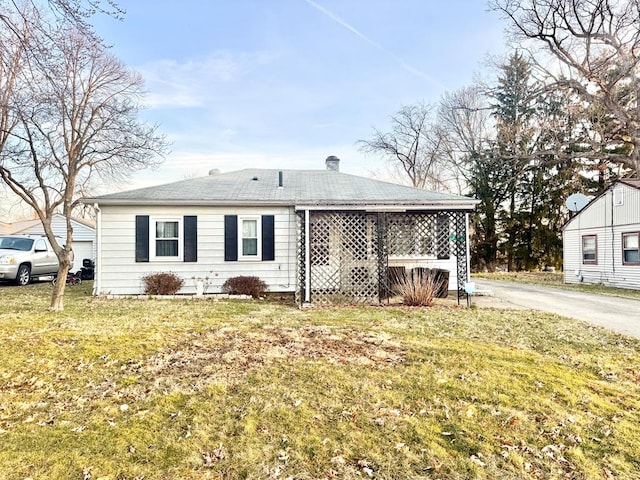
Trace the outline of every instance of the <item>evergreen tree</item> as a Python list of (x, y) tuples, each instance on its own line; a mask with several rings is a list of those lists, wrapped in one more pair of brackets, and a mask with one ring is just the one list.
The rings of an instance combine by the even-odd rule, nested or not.
[(515, 267), (516, 255), (523, 241), (520, 237), (525, 227), (521, 213), (523, 183), (532, 183), (533, 177), (527, 170), (531, 163), (531, 154), (535, 149), (535, 132), (533, 127), (536, 108), (537, 90), (531, 76), (531, 67), (527, 60), (519, 53), (515, 51), (503, 65), (499, 66), (500, 73), (496, 88), (489, 92), (490, 98), (495, 102), (492, 106), (496, 122), (497, 135), (495, 149), (496, 155), (500, 160), (500, 165), (495, 165), (504, 172), (505, 183), (501, 186), (495, 186), (503, 189), (506, 199), (498, 208), (498, 217), (502, 232), (501, 249), (507, 258), (507, 268), (510, 272)]

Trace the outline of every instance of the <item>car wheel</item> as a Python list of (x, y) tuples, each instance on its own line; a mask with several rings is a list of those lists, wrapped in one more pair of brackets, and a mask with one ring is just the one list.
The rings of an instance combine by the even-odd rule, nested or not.
[(16, 285), (23, 286), (28, 285), (31, 279), (30, 270), (30, 267), (27, 265), (24, 264), (19, 267), (16, 278)]

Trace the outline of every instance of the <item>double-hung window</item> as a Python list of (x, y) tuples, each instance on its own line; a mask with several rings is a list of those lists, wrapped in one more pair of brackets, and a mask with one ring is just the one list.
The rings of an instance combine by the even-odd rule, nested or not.
[(181, 259), (182, 255), (181, 248), (181, 240), (180, 236), (181, 228), (181, 220), (178, 218), (156, 218), (152, 220), (152, 225), (154, 236), (152, 257), (158, 259)]
[(640, 256), (639, 252), (640, 240), (640, 232), (635, 232), (631, 233), (624, 233), (622, 238), (623, 244), (623, 264), (630, 265), (636, 265), (640, 264)]
[(155, 217), (147, 215), (135, 215), (135, 262), (164, 261), (171, 261), (198, 262), (198, 226), (197, 215), (188, 215), (177, 217)]
[(260, 240), (261, 236), (261, 226), (260, 217), (253, 216), (249, 217), (240, 216), (239, 219), (241, 236), (239, 234), (239, 259), (248, 259), (255, 260), (261, 258), (261, 244)]
[(582, 238), (582, 264), (597, 264), (597, 235), (583, 235)]
[(274, 215), (224, 215), (224, 261), (275, 261), (275, 240)]

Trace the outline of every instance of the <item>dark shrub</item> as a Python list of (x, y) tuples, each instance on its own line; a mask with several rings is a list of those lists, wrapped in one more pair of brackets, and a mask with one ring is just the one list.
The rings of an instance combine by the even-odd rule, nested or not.
[(160, 272), (158, 273), (148, 274), (142, 277), (142, 280), (145, 286), (144, 293), (152, 295), (172, 295), (178, 292), (184, 284), (184, 280), (179, 277), (175, 274), (171, 272)]
[(236, 295), (249, 295), (255, 298), (258, 298), (264, 295), (267, 289), (266, 283), (257, 277), (253, 276), (239, 276), (227, 279), (222, 287), (222, 292), (224, 293)]

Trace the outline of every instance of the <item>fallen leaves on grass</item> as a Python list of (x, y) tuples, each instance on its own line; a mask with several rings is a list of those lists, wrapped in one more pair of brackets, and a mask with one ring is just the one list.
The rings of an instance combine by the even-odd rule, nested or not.
[[(153, 390), (161, 389), (170, 390), (178, 386), (183, 391), (192, 391), (213, 383), (224, 384), (237, 379), (256, 367), (262, 366), (274, 361), (299, 359), (323, 361), (339, 365), (351, 364), (379, 368), (393, 367), (404, 362), (405, 352), (389, 335), (366, 333), (351, 330), (333, 331), (325, 327), (308, 326), (299, 329), (267, 326), (262, 329), (245, 334), (229, 328), (203, 333), (196, 338), (173, 349), (156, 354), (142, 362), (134, 362), (127, 366), (128, 374), (141, 375), (154, 384)], [(149, 386), (142, 381), (127, 388), (133, 391), (148, 390)], [(300, 405), (297, 400), (293, 406)]]
[(209, 450), (202, 452), (203, 464), (203, 468), (212, 468), (219, 462), (226, 458), (226, 453), (224, 448), (221, 443), (218, 447), (212, 450)]

